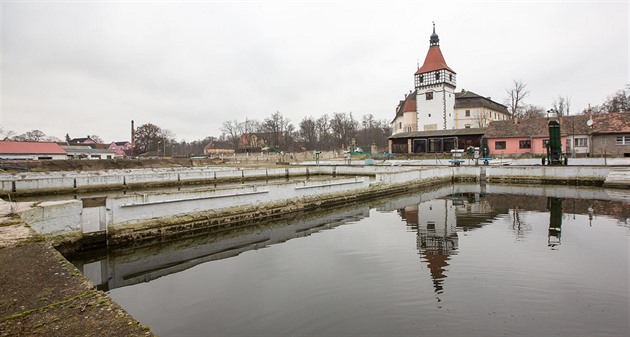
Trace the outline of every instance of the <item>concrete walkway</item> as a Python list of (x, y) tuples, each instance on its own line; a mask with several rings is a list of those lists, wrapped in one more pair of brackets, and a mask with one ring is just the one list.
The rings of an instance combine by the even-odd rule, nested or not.
[(104, 293), (100, 291), (71, 264), (39, 235), (26, 225), (11, 211), (15, 209), (16, 205), (4, 202), (0, 206), (0, 336), (31, 336), (35, 335), (48, 336), (153, 336), (148, 327), (143, 326)]

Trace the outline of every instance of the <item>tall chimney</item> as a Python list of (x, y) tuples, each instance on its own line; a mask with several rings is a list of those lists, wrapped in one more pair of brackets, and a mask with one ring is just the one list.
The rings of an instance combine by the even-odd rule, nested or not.
[(135, 133), (134, 124), (134, 120), (131, 120), (131, 143), (132, 147), (135, 147)]

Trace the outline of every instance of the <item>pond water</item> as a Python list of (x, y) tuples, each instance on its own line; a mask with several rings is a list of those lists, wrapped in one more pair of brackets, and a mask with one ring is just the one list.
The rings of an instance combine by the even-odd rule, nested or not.
[(447, 186), (435, 190), (317, 214), (229, 233), (216, 233), (143, 247), (128, 247), (94, 256), (75, 257), (70, 259), (102, 289), (143, 324), (160, 336), (545, 336), (627, 336), (629, 331), (629, 276), (630, 204), (626, 195), (602, 200), (605, 190), (589, 189), (516, 187), (502, 194), (500, 188), (479, 191), (479, 186)]

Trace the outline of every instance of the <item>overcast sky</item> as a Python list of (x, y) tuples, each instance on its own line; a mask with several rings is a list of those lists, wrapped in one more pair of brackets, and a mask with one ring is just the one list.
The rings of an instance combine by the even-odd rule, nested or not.
[(36, 129), (63, 139), (67, 132), (72, 138), (99, 135), (105, 142), (129, 140), (131, 119), (138, 126), (149, 122), (172, 131), (177, 139), (190, 141), (219, 135), (223, 121), (253, 119), (261, 121), (278, 111), (297, 127), (304, 117), (350, 111), (358, 119), (369, 113), (377, 119), (392, 121), (398, 101), (413, 88), (413, 74), (426, 55), (434, 20), (445, 60), (457, 74), (457, 90), (467, 89), (503, 104), (514, 79), (526, 84), (531, 93), (525, 102), (549, 108), (559, 95), (571, 98), (571, 111), (580, 112), (590, 104), (598, 105), (629, 82), (629, 1), (541, 1), (115, 1), (2, 1), (2, 109), (0, 119), (3, 129), (19, 134)]

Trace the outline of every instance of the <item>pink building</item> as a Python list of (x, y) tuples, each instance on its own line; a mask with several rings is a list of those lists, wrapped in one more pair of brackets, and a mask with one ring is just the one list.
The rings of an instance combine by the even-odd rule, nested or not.
[(115, 152), (115, 157), (119, 158), (122, 157), (126, 157), (131, 155), (133, 149), (131, 143), (127, 141), (121, 141), (119, 142), (112, 142), (107, 148), (107, 149)]
[[(540, 155), (546, 154), (546, 145), (549, 139), (548, 122), (547, 118), (533, 118), (520, 121), (518, 119), (502, 121), (494, 121), (490, 123), (484, 137), (487, 139), (489, 151), (492, 156), (505, 155), (521, 155), (525, 154)], [(560, 119), (561, 129), (562, 149), (563, 153), (585, 154), (589, 152), (589, 134), (590, 130), (587, 124), (589, 116), (585, 115), (576, 115), (574, 116), (565, 116)]]

